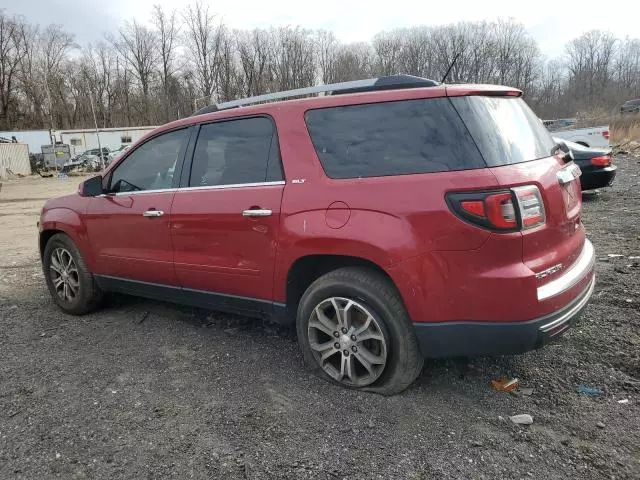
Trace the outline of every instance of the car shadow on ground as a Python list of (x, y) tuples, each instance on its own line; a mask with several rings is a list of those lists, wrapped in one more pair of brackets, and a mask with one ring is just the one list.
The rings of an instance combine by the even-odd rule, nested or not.
[[(273, 349), (274, 356), (283, 349), (298, 351), (295, 325), (282, 325), (264, 319), (247, 317), (199, 308), (117, 294), (109, 294), (100, 313), (128, 319), (137, 324), (152, 323), (155, 317), (161, 317), (175, 323), (175, 328), (184, 328), (202, 333), (204, 340), (214, 341), (222, 335), (233, 335), (243, 342), (242, 337), (246, 337), (247, 350), (255, 342), (262, 338), (269, 339), (261, 348)], [(421, 373), (412, 386), (406, 392), (443, 387), (446, 391), (451, 385), (473, 379), (474, 383), (481, 378), (484, 385), (489, 386), (489, 380), (484, 380), (490, 373), (495, 376), (500, 372), (506, 376), (517, 374), (520, 361), (517, 356), (503, 356), (499, 357), (462, 357), (442, 359), (426, 359)], [(299, 368), (301, 372), (308, 371), (300, 353), (292, 362), (294, 368)]]

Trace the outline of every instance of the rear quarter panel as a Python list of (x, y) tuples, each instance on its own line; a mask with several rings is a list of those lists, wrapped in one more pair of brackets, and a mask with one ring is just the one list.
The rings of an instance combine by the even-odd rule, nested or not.
[(326, 176), (307, 132), (303, 109), (284, 105), (274, 116), (279, 130), (281, 150), (287, 183), (283, 195), (281, 226), (274, 284), (274, 300), (285, 301), (287, 274), (292, 264), (301, 257), (318, 254), (354, 256), (371, 261), (387, 272), (398, 285), (407, 305), (410, 286), (403, 288), (404, 282), (411, 280), (394, 272), (393, 265), (437, 250), (450, 251), (478, 249), (489, 238), (490, 232), (465, 223), (451, 213), (445, 201), (447, 191), (495, 188), (498, 182), (489, 169), (356, 179), (331, 179)]

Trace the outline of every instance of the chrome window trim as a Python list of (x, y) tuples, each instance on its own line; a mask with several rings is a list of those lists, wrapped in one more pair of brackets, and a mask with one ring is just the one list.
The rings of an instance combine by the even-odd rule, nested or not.
[(98, 197), (133, 195), (184, 191), (216, 190), (243, 188), (248, 187), (246, 188), (265, 186), (272, 186), (285, 185), (286, 181), (274, 181), (270, 182), (260, 182), (237, 184), (207, 186), (191, 187), (182, 187), (162, 189), (145, 190), (126, 192), (109, 193), (98, 195)]
[(576, 262), (561, 276), (538, 288), (537, 291), (537, 297), (539, 301), (545, 300), (561, 294), (575, 285), (584, 278), (585, 274), (593, 268), (595, 263), (595, 252), (592, 243), (587, 238), (582, 251)]
[(156, 193), (175, 192), (178, 188), (168, 188), (166, 189), (162, 189), (142, 190), (127, 192), (121, 192), (107, 193), (98, 195), (98, 197), (121, 196), (130, 195), (134, 195), (149, 194)]
[(191, 187), (183, 187), (176, 189), (179, 191), (189, 191), (212, 190), (222, 190), (226, 189), (247, 188), (266, 186), (273, 186), (284, 185), (287, 183), (284, 181), (273, 181), (271, 182), (259, 182), (238, 184), (218, 185), (205, 186)]

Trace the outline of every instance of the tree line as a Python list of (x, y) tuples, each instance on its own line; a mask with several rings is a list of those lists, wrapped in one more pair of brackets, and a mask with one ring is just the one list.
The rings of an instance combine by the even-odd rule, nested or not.
[(593, 30), (567, 43), (563, 57), (548, 60), (522, 24), (511, 19), (398, 29), (377, 33), (369, 43), (341, 43), (331, 31), (287, 27), (247, 30), (229, 29), (208, 5), (198, 0), (181, 10), (168, 11), (155, 5), (146, 24), (134, 18), (95, 43), (80, 47), (72, 34), (58, 25), (38, 26), (0, 9), (0, 129), (53, 128), (80, 128), (94, 126), (94, 113), (99, 127), (154, 125), (184, 117), (210, 103), (211, 97), (220, 102), (236, 98), (327, 83), (403, 73), (440, 80), (456, 58), (448, 82), (495, 83), (519, 87), (540, 117), (576, 116), (584, 112), (614, 112), (624, 100), (640, 97), (640, 39), (619, 39), (607, 32)]

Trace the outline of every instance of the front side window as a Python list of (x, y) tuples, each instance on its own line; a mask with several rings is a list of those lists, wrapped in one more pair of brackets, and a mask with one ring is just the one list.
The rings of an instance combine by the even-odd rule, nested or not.
[(273, 122), (266, 117), (259, 117), (218, 122), (202, 125), (198, 137), (194, 153), (189, 185), (193, 187), (206, 186), (218, 186), (282, 180), (282, 174), (276, 132)]
[(182, 129), (157, 136), (146, 142), (134, 151), (119, 165), (114, 170), (110, 184), (112, 192), (126, 192), (150, 190), (167, 189), (173, 186), (175, 168), (182, 148), (187, 138), (188, 129)]

